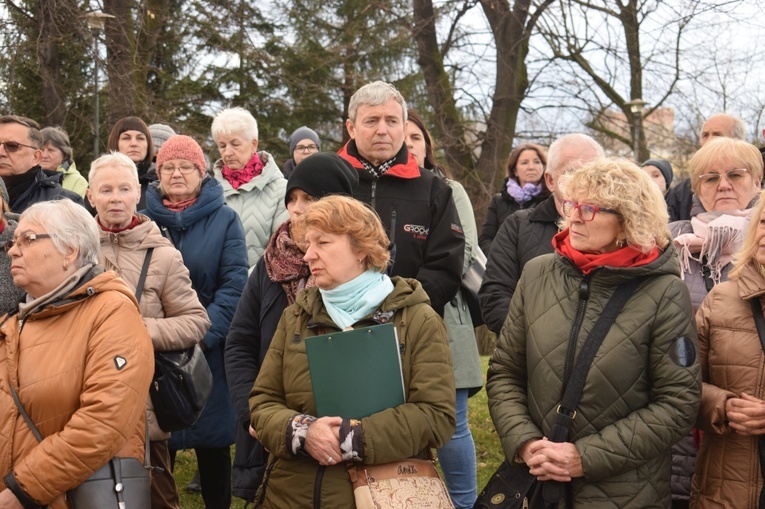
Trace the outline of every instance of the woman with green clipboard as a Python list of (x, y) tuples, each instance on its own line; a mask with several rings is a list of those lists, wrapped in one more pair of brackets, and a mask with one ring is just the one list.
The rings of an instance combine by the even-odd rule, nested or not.
[[(288, 308), (283, 315), (251, 394), (250, 402), (252, 426), (271, 456), (264, 480), (256, 497), (256, 507), (356, 507), (351, 484), (344, 462), (358, 462), (373, 465), (414, 457), (425, 458), (429, 449), (440, 446), (453, 435), (455, 424), (455, 392), (447, 334), (441, 319), (430, 306), (428, 296), (416, 280), (385, 276), (389, 257), (387, 236), (375, 212), (359, 202), (345, 197), (330, 196), (310, 205), (294, 224), (293, 235), (306, 248), (305, 257), (317, 286), (298, 294), (296, 303)], [(309, 338), (350, 328), (357, 329), (385, 323), (394, 323), (399, 345), (405, 402), (359, 419), (337, 416), (318, 416), (306, 347)], [(335, 370), (345, 370), (353, 360), (336, 363)], [(355, 384), (363, 386), (367, 381), (361, 378)]]

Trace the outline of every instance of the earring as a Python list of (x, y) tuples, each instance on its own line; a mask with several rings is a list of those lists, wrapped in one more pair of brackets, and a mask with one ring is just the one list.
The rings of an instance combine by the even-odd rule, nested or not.
[(623, 239), (621, 239), (617, 241), (617, 244), (619, 248), (623, 248), (626, 244), (626, 241)]
[(69, 263), (68, 262), (64, 262), (63, 266), (63, 270), (66, 272), (67, 271), (69, 267)]

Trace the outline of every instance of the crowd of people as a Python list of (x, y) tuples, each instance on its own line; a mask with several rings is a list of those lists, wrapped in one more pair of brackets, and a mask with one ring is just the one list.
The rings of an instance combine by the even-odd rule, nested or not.
[[(105, 154), (93, 161), (86, 178), (77, 168), (67, 132), (17, 115), (0, 116), (0, 239), (7, 253), (0, 261), (0, 509), (70, 508), (67, 495), (115, 456), (149, 461), (151, 509), (180, 509), (179, 494), (173, 472), (178, 451), (195, 450), (198, 489), (208, 509), (230, 508), (234, 496), (262, 508), (355, 506), (348, 464), (378, 464), (437, 455), (454, 508), (472, 508), (477, 499), (476, 452), (468, 415), (468, 400), (485, 385), (463, 276), (484, 252), (488, 261), (478, 297), (483, 323), (498, 336), (485, 378), (490, 413), (507, 462), (525, 464), (538, 481), (557, 486), (557, 507), (630, 508), (762, 508), (765, 444), (765, 317), (765, 202), (762, 153), (744, 140), (742, 121), (724, 113), (710, 117), (700, 133), (701, 147), (689, 161), (690, 178), (673, 186), (672, 163), (659, 157), (638, 162), (608, 156), (594, 139), (580, 132), (563, 135), (548, 147), (524, 142), (509, 153), (500, 190), (492, 198), (480, 227), (466, 190), (436, 159), (436, 141), (422, 118), (392, 85), (378, 81), (362, 86), (350, 99), (345, 125), (350, 139), (337, 153), (324, 152), (317, 132), (303, 125), (289, 137), (290, 157), (282, 166), (260, 145), (257, 120), (245, 108), (226, 108), (214, 116), (210, 131), (220, 157), (213, 163), (196, 140), (167, 126), (128, 116), (113, 124)], [(320, 334), (391, 323), (398, 341), (404, 402), (360, 419), (317, 413), (305, 341)], [(197, 421), (185, 430), (163, 430), (148, 392), (154, 373), (153, 353), (186, 349), (198, 345), (212, 374), (212, 392)], [(583, 386), (575, 407), (566, 407), (567, 386)], [(564, 439), (556, 429), (562, 414), (570, 425)]]

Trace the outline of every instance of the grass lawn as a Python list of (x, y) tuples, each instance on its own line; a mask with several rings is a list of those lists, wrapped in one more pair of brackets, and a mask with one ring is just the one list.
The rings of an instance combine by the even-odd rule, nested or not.
[[(503, 459), (502, 450), (488, 411), (486, 391), (483, 389), (469, 400), (469, 420), (476, 446), (477, 456), (478, 482), (478, 490), (481, 490)], [(193, 475), (196, 468), (196, 463), (193, 451), (182, 451), (176, 457), (175, 475), (181, 499), (181, 509), (205, 509), (200, 494), (186, 494), (184, 488)], [(244, 507), (244, 502), (240, 499), (234, 498), (231, 509), (240, 509)], [(488, 355), (481, 358), (484, 374), (484, 382), (488, 361)]]

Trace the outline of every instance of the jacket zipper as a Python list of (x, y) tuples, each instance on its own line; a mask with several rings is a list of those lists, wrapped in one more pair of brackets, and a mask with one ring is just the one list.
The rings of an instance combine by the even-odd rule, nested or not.
[(396, 220), (397, 222), (397, 212), (394, 208), (391, 212), (390, 235), (390, 243), (391, 245), (395, 244)]
[(570, 334), (564, 373), (564, 387), (566, 386), (571, 375), (575, 358), (576, 350), (576, 342), (584, 319), (587, 302), (590, 292), (589, 284), (590, 276), (589, 274), (583, 277), (578, 289), (579, 299), (577, 313)]
[(376, 188), (377, 180), (375, 177), (372, 181), (371, 190), (371, 204), (372, 208), (376, 210), (376, 204), (375, 206), (376, 196)]

